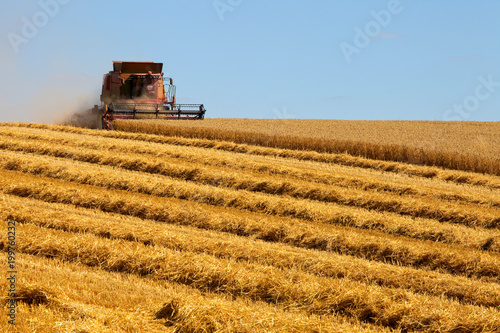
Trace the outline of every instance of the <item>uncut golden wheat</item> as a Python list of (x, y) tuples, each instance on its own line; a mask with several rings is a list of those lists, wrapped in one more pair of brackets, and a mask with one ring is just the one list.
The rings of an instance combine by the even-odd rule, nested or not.
[(224, 140), (239, 143), (246, 143), (272, 147), (334, 153), (344, 153), (374, 159), (390, 161), (402, 161), (410, 163), (440, 166), (453, 169), (487, 173), (500, 175), (500, 135), (500, 123), (483, 123), (470, 125), (461, 123), (423, 122), (368, 122), (317, 120), (270, 120), (248, 119), (208, 119), (202, 122), (160, 122), (149, 120), (130, 121), (124, 120), (117, 120), (115, 126), (118, 130), (187, 137)]

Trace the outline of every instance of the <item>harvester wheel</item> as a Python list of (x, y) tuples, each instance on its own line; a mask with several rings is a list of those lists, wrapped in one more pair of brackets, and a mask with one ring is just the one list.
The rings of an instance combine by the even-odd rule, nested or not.
[(102, 125), (103, 129), (108, 130), (114, 130), (114, 129), (111, 118), (109, 114), (105, 114), (102, 118)]

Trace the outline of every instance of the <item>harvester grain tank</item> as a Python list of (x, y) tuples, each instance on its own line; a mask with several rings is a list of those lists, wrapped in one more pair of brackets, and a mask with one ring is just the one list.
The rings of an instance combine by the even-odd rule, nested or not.
[(147, 62), (113, 61), (113, 70), (104, 75), (101, 96), (101, 106), (95, 106), (94, 109), (97, 114), (98, 128), (113, 129), (112, 120), (123, 118), (144, 118), (169, 119), (203, 119), (206, 111), (203, 104), (176, 104), (176, 88), (171, 77), (167, 79), (162, 71), (163, 63)]

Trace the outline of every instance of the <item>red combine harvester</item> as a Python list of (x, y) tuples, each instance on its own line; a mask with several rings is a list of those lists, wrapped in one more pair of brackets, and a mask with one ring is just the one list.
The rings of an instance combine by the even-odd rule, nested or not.
[(113, 128), (112, 122), (114, 119), (143, 118), (153, 117), (167, 119), (203, 119), (206, 111), (203, 104), (177, 104), (175, 96), (176, 88), (171, 78), (164, 78), (162, 70), (163, 64), (151, 62), (135, 62), (113, 61), (113, 70), (104, 75), (101, 98), (101, 106), (94, 106), (94, 110), (98, 115), (98, 128), (112, 130)]

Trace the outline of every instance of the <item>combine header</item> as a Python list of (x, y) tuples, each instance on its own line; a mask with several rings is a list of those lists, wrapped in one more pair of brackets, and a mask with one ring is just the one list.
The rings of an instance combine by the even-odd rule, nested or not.
[(141, 118), (174, 119), (203, 119), (206, 111), (203, 104), (177, 104), (175, 96), (176, 88), (171, 78), (164, 78), (162, 70), (163, 64), (151, 62), (135, 62), (113, 61), (113, 70), (104, 75), (101, 98), (101, 106), (94, 106), (94, 110), (98, 116), (98, 128), (113, 130), (112, 122), (114, 119)]

